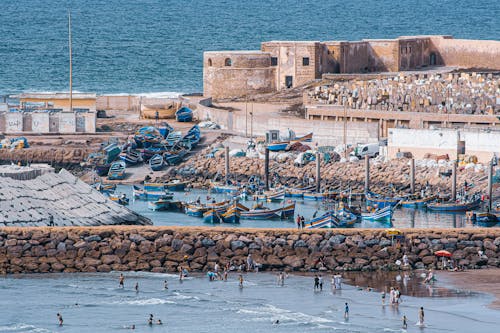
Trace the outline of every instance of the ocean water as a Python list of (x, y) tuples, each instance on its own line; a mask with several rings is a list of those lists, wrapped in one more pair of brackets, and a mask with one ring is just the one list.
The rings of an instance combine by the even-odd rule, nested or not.
[[(312, 276), (288, 276), (284, 286), (278, 286), (276, 276), (269, 273), (254, 273), (244, 274), (244, 288), (238, 288), (237, 273), (230, 273), (228, 282), (218, 281), (210, 282), (203, 276), (189, 277), (180, 283), (176, 275), (139, 272), (125, 272), (125, 289), (118, 289), (118, 272), (93, 274), (49, 274), (0, 277), (0, 332), (127, 332), (132, 324), (136, 326), (135, 332), (252, 332), (360, 332), (418, 332), (422, 333), (439, 332), (498, 332), (500, 321), (497, 310), (489, 310), (486, 306), (492, 299), (490, 295), (478, 294), (457, 298), (465, 293), (449, 293), (447, 297), (415, 297), (403, 295), (400, 307), (382, 306), (380, 292), (363, 290), (344, 284), (342, 290), (333, 291), (326, 276), (323, 292), (313, 292)], [(422, 305), (425, 310), (426, 327), (417, 327), (418, 310)], [(147, 326), (149, 314), (162, 321), (163, 325)], [(401, 319), (404, 314), (408, 319), (408, 330), (401, 330)], [(348, 320), (344, 319), (344, 302), (349, 303), (350, 313)], [(57, 312), (64, 318), (64, 327), (58, 327)], [(169, 290), (162, 289), (164, 279), (168, 280)], [(139, 293), (134, 290), (135, 283), (139, 283)]]
[(208, 50), (260, 49), (260, 41), (275, 40), (357, 40), (363, 38), (392, 38), (402, 35), (435, 34), (450, 34), (458, 38), (483, 39), (498, 39), (500, 35), (500, 2), (493, 0), (474, 1), (468, 0), (403, 0), (395, 2), (390, 0), (368, 1), (363, 0), (299, 1), (292, 0), (272, 1), (187, 0), (183, 1), (161, 0), (43, 0), (2, 0), (0, 6), (0, 94), (14, 93), (24, 91), (59, 91), (68, 89), (68, 71), (67, 12), (71, 10), (73, 24), (74, 90), (102, 93), (202, 92), (202, 52)]
[[(451, 214), (449, 213), (438, 213), (422, 210), (401, 208), (395, 210), (392, 224), (385, 223), (361, 221), (355, 224), (354, 227), (365, 228), (387, 228), (393, 226), (397, 228), (452, 228), (477, 227), (467, 220), (464, 213)], [(167, 211), (159, 211), (155, 212), (149, 209), (146, 201), (138, 200), (131, 200), (128, 208), (138, 213), (151, 219), (154, 225), (171, 226), (205, 226), (210, 225), (203, 222), (202, 218), (189, 216), (181, 212)], [(293, 220), (246, 220), (242, 219), (239, 224), (228, 224), (224, 223), (213, 226), (258, 228), (295, 228), (296, 226)], [(331, 207), (321, 202), (316, 201), (296, 200), (295, 216), (299, 214), (305, 217), (306, 221), (312, 218), (315, 213), (319, 216)], [(194, 190), (189, 192), (174, 192), (174, 201), (195, 201), (199, 196), (203, 203), (207, 202), (207, 192), (202, 190)], [(118, 194), (125, 193), (128, 198), (132, 198), (132, 186), (128, 185), (118, 185), (116, 192)], [(209, 195), (217, 201), (228, 200), (232, 198), (226, 194), (211, 194)], [(280, 208), (284, 203), (272, 202), (264, 203), (265, 207), (274, 208)], [(242, 201), (242, 203), (250, 208), (257, 202), (252, 200)], [(291, 198), (286, 198), (287, 202)]]

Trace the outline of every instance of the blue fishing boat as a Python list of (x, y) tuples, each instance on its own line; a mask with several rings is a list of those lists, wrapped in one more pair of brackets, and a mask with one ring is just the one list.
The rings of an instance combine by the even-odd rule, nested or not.
[(170, 205), (170, 201), (165, 199), (158, 199), (160, 200), (152, 201), (148, 201), (148, 209), (150, 209), (154, 211), (161, 211), (169, 209)]
[(172, 166), (173, 165), (179, 164), (187, 153), (187, 151), (185, 150), (180, 150), (175, 152), (173, 151), (169, 151), (165, 152), (163, 156), (164, 158), (165, 163)]
[(168, 123), (162, 123), (159, 127), (158, 125), (158, 130), (160, 134), (163, 138), (165, 138), (169, 135), (168, 134), (174, 130)]
[(335, 216), (335, 212), (333, 211), (327, 211), (326, 213), (318, 217), (312, 219), (304, 225), (306, 229), (329, 228), (335, 228), (339, 227), (339, 221), (337, 217)]
[(160, 171), (164, 166), (164, 160), (162, 155), (156, 154), (149, 160), (149, 165), (152, 171)]
[(256, 195), (254, 196), (254, 200), (259, 201), (272, 201), (274, 202), (279, 201), (283, 201), (285, 197), (285, 193), (284, 189), (279, 191), (271, 191), (265, 192), (262, 194)]
[(157, 128), (152, 126), (147, 126), (141, 128), (137, 130), (134, 136), (134, 140), (138, 148), (147, 147), (151, 146), (152, 144), (156, 144), (161, 142), (161, 140), (166, 136), (163, 136)]
[(138, 164), (142, 162), (143, 160), (140, 153), (134, 150), (130, 150), (121, 152), (119, 156), (121, 160), (125, 162), (127, 166), (137, 165)]
[(211, 187), (211, 191), (214, 193), (235, 193), (239, 191), (239, 187), (234, 185), (227, 185), (220, 183), (216, 182), (212, 182), (210, 185)]
[(155, 155), (161, 155), (169, 151), (169, 149), (165, 144), (159, 143), (160, 144), (155, 144), (141, 150), (141, 156), (143, 160), (147, 162), (148, 161)]
[(112, 194), (109, 194), (109, 197), (111, 201), (116, 202), (121, 205), (125, 206), (129, 204), (129, 198), (127, 198), (124, 194), (120, 196)]
[(175, 115), (178, 122), (191, 122), (193, 119), (193, 112), (190, 108), (186, 107), (181, 107), (180, 109), (176, 111)]
[(168, 148), (172, 148), (178, 144), (181, 141), (182, 137), (182, 133), (179, 131), (173, 131), (172, 133), (171, 131), (165, 140), (165, 146)]
[(241, 213), (237, 206), (238, 205), (234, 205), (230, 207), (229, 207), (227, 211), (221, 215), (223, 223), (239, 223), (240, 221)]
[(380, 208), (373, 212), (367, 213), (362, 213), (361, 216), (362, 220), (370, 221), (385, 222), (389, 222), (392, 220), (393, 208), (390, 206), (385, 206), (387, 207)]
[(304, 192), (303, 195), (304, 200), (310, 200), (321, 201), (326, 199), (333, 198), (338, 195), (338, 192)]
[(108, 173), (108, 179), (111, 180), (123, 180), (125, 177), (125, 172), (126, 166), (125, 162), (121, 161), (117, 161), (117, 162), (112, 163)]
[(203, 217), (203, 215), (209, 208), (203, 205), (186, 204), (184, 208), (185, 208), (185, 214), (190, 216), (197, 217)]
[(416, 197), (418, 198), (408, 198), (402, 201), (401, 202), (401, 207), (406, 208), (425, 208), (429, 202), (431, 202), (437, 199), (437, 196), (434, 195), (422, 198)]
[(170, 191), (184, 191), (184, 190), (186, 186), (187, 182), (178, 180), (171, 180), (173, 181), (164, 184), (164, 187)]
[(292, 219), (294, 218), (295, 206), (295, 202), (294, 202), (291, 204), (283, 207), (281, 211), (281, 219)]
[(427, 209), (432, 211), (445, 212), (463, 212), (475, 209), (479, 207), (481, 203), (480, 199), (474, 199), (476, 200), (461, 202), (445, 202), (439, 203), (439, 202), (427, 204)]
[(245, 219), (260, 220), (280, 219), (281, 217), (281, 212), (282, 208), (273, 209), (269, 209), (265, 207), (259, 206), (260, 207), (255, 207), (255, 209), (249, 210), (242, 210), (241, 213), (241, 218)]
[(285, 197), (299, 198), (303, 198), (304, 194), (304, 193), (308, 193), (314, 190), (315, 186), (316, 185), (312, 185), (312, 186), (303, 187), (299, 188), (294, 188), (286, 189), (285, 192)]
[(358, 220), (358, 216), (355, 214), (346, 209), (342, 208), (339, 209), (335, 211), (335, 216), (339, 221), (339, 227), (345, 228), (348, 227), (353, 227), (353, 226), (356, 222)]
[(94, 169), (97, 175), (103, 177), (101, 176), (105, 176), (108, 174), (111, 164), (95, 164), (94, 167)]
[(473, 218), (479, 226), (480, 225), (485, 226), (489, 226), (497, 224), (500, 220), (500, 216), (496, 214), (484, 212), (477, 212), (472, 214)]
[(106, 194), (113, 193), (116, 189), (116, 184), (107, 184), (100, 182), (92, 185), (95, 189), (102, 193)]
[(285, 141), (283, 142), (279, 142), (269, 143), (267, 146), (267, 148), (271, 151), (280, 151), (285, 150), (290, 142), (289, 141)]
[(203, 213), (203, 219), (205, 223), (212, 223), (210, 224), (220, 223), (221, 221), (221, 216), (219, 212), (215, 209), (209, 209), (209, 210)]
[(181, 142), (185, 145), (189, 146), (190, 148), (194, 148), (199, 142), (201, 138), (201, 132), (198, 125), (195, 125), (182, 137)]
[(400, 198), (393, 197), (389, 197), (378, 194), (372, 192), (368, 192), (365, 194), (367, 205), (371, 206), (375, 206), (378, 208), (393, 207), (397, 205), (402, 199)]

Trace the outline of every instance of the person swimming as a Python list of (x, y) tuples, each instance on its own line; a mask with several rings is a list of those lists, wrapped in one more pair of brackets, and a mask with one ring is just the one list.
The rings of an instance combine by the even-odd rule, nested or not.
[(157, 321), (157, 325), (162, 325), (163, 324), (161, 320), (159, 318)]
[(153, 314), (150, 314), (150, 316), (148, 320), (148, 325), (151, 326), (153, 325)]

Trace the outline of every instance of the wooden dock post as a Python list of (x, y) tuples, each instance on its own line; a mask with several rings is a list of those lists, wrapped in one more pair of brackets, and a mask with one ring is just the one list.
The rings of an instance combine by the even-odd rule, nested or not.
[(453, 160), (452, 173), (452, 190), (451, 188), (452, 194), (451, 192), (452, 197), (452, 201), (455, 201), (457, 197), (457, 164), (456, 159), (454, 162)]
[(411, 194), (414, 194), (415, 192), (415, 162), (414, 158), (411, 158), (410, 163), (410, 188)]
[(369, 156), (367, 155), (365, 155), (365, 185), (364, 187), (365, 193), (368, 193), (370, 188), (370, 165)]
[(265, 189), (268, 190), (269, 190), (269, 150), (267, 147), (265, 150), (265, 164), (264, 168), (265, 176)]
[(316, 152), (316, 192), (320, 192), (321, 188), (321, 167), (320, 165), (321, 161), (321, 157), (320, 152)]
[(227, 145), (225, 148), (225, 181), (226, 185), (229, 185), (229, 181), (230, 165), (229, 148)]

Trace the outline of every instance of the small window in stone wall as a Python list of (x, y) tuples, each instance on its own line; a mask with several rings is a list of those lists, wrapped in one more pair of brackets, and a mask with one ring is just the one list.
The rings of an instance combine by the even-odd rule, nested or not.
[(226, 58), (225, 61), (225, 66), (232, 66), (232, 62), (230, 58)]
[(277, 66), (278, 64), (278, 58), (276, 57), (271, 57), (271, 66)]
[(304, 67), (305, 66), (309, 66), (309, 57), (303, 57), (302, 62)]
[(211, 68), (212, 64), (212, 60), (210, 59), (208, 59), (208, 66), (210, 66)]

